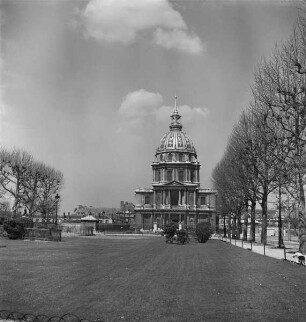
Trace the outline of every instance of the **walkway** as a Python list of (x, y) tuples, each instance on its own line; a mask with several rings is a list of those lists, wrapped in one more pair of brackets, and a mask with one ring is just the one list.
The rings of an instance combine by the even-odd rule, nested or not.
[(213, 237), (213, 239), (219, 239), (223, 241), (231, 244), (235, 246), (243, 248), (262, 255), (282, 260), (286, 259), (286, 260), (290, 261), (297, 262), (296, 258), (293, 258), (293, 256), (298, 250), (299, 245), (297, 240), (288, 241), (284, 240), (285, 248), (281, 249), (277, 247), (278, 243), (273, 238), (269, 240), (267, 245), (263, 245), (262, 243), (258, 242), (246, 242), (244, 241), (221, 237)]

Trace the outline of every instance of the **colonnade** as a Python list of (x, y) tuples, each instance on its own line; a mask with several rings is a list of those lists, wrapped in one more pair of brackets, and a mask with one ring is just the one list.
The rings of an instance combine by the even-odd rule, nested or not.
[(166, 224), (168, 224), (174, 222), (181, 223), (186, 226), (192, 226), (197, 224), (198, 222), (203, 221), (210, 221), (210, 219), (212, 215), (211, 213), (179, 213), (150, 213), (146, 214), (142, 214), (142, 224), (144, 228), (149, 229), (153, 229), (154, 223), (158, 223), (159, 228), (160, 227)]
[[(183, 171), (184, 172), (183, 177), (183, 182), (195, 182), (199, 183), (200, 181), (199, 170), (199, 166), (197, 167), (192, 168), (194, 169), (184, 167), (180, 168), (173, 168), (169, 167), (160, 169), (157, 168), (153, 169), (153, 182), (167, 182), (169, 181), (167, 177), (167, 171), (172, 171), (172, 175), (171, 176), (172, 180), (180, 181), (179, 178), (179, 171)], [(193, 179), (192, 177), (192, 172), (194, 175)]]
[[(157, 193), (161, 194), (160, 204), (164, 206), (169, 205), (174, 205), (171, 201), (171, 192), (176, 191), (174, 192), (178, 192), (178, 206), (181, 206), (196, 205), (196, 190), (192, 191), (187, 191), (184, 189), (165, 189), (158, 191), (154, 190), (154, 204), (157, 205), (156, 198)], [(188, 197), (189, 195), (189, 200), (188, 201)]]

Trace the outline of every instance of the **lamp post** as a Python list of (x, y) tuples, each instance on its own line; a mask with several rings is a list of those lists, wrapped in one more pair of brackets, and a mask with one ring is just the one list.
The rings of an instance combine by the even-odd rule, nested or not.
[(57, 214), (58, 202), (60, 198), (60, 195), (59, 197), (58, 192), (55, 197), (56, 207), (56, 213), (55, 224), (57, 227)]

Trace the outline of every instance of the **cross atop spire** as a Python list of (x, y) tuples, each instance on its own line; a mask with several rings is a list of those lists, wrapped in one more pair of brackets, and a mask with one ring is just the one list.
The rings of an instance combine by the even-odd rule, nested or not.
[(178, 114), (177, 105), (177, 98), (178, 98), (176, 94), (175, 95), (174, 97), (175, 101), (174, 110), (174, 114)]
[(174, 98), (175, 99), (174, 104), (174, 110), (172, 116), (171, 114), (171, 119), (170, 130), (179, 130), (179, 132), (182, 128), (182, 124), (181, 126), (180, 119), (181, 117), (178, 112), (177, 103), (177, 95), (175, 95)]

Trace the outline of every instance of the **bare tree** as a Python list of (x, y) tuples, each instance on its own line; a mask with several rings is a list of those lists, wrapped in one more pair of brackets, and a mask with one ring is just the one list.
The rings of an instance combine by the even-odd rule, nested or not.
[(4, 197), (11, 198), (13, 199), (13, 216), (16, 216), (18, 208), (23, 207), (28, 210), (28, 214), (33, 220), (33, 215), (38, 212), (42, 213), (45, 219), (54, 214), (58, 201), (55, 196), (63, 186), (63, 174), (59, 171), (41, 162), (35, 161), (31, 155), (25, 151), (16, 149), (11, 152), (5, 149), (0, 149), (0, 186), (4, 192)]
[(2, 188), (9, 196), (13, 198), (13, 205), (12, 209), (13, 213), (13, 217), (16, 216), (19, 207), (23, 204), (24, 192), (24, 187), (23, 183), (27, 175), (27, 171), (31, 166), (33, 159), (31, 155), (25, 151), (16, 149), (10, 152), (4, 149), (0, 151), (0, 184)]
[(295, 28), (289, 41), (280, 48), (276, 47), (272, 58), (268, 61), (264, 62), (256, 75), (256, 97), (260, 102), (268, 107), (274, 118), (285, 133), (286, 141), (284, 144), (290, 152), (287, 156), (287, 162), (292, 169), (290, 177), (296, 188), (298, 197), (299, 213), (299, 229), (300, 237), (306, 234), (306, 218), (304, 180), (306, 172), (306, 69), (305, 25), (301, 23)]

